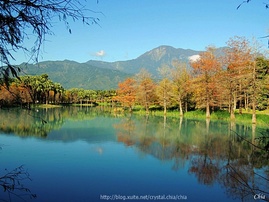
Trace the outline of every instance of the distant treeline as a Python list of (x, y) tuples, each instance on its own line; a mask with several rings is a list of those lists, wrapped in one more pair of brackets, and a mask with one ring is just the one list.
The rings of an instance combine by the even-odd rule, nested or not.
[(60, 83), (56, 83), (50, 80), (47, 74), (44, 74), (36, 76), (21, 76), (20, 78), (10, 79), (8, 86), (3, 82), (0, 88), (0, 106), (9, 106), (31, 104), (52, 104), (75, 103), (79, 103), (83, 104), (93, 102), (109, 102), (112, 100), (112, 96), (116, 95), (116, 90), (88, 90), (76, 88), (65, 90)]

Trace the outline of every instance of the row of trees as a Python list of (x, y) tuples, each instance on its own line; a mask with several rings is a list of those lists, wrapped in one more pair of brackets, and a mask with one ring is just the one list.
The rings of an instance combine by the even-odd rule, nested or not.
[(56, 104), (63, 103), (79, 103), (81, 104), (97, 102), (109, 102), (112, 100), (112, 96), (116, 95), (116, 90), (88, 90), (76, 88), (65, 90), (60, 83), (57, 83), (50, 80), (47, 74), (41, 74), (43, 75), (31, 76), (21, 76), (18, 80), (18, 78), (9, 80), (9, 84), (7, 85), (3, 82), (0, 88), (1, 93), (0, 96), (1, 104), (11, 105), (14, 104), (36, 103), (45, 104), (52, 103)]
[(86, 104), (90, 104), (98, 102), (110, 102), (112, 101), (112, 97), (116, 95), (116, 90), (87, 90), (80, 88), (71, 88), (73, 89), (66, 90), (65, 93), (65, 101), (68, 103), (75, 103)]
[[(228, 47), (224, 49), (224, 54), (216, 55), (214, 47), (208, 47), (206, 51), (200, 54), (198, 59), (187, 64), (183, 64), (176, 61), (173, 62), (173, 68), (163, 67), (159, 69), (162, 79), (155, 83), (150, 74), (145, 70), (141, 70), (139, 74), (134, 78), (129, 78), (119, 84), (117, 95), (114, 99), (120, 102), (131, 110), (135, 103), (140, 103), (149, 113), (149, 106), (155, 104), (162, 106), (164, 110), (164, 114), (166, 114), (167, 108), (178, 105), (181, 117), (185, 111), (189, 108), (205, 109), (207, 118), (210, 118), (211, 111), (215, 109), (225, 109), (229, 111), (232, 119), (235, 119), (235, 111), (238, 107), (240, 114), (243, 108), (247, 110), (252, 109), (253, 114), (252, 121), (256, 124), (256, 109), (265, 110), (269, 104), (269, 97), (268, 93), (269, 87), (269, 79), (268, 75), (269, 67), (269, 61), (262, 55), (258, 51), (256, 47), (250, 46), (250, 42), (243, 37), (233, 37), (227, 43)], [(191, 70), (187, 71), (190, 64)]]
[(19, 104), (30, 103), (44, 103), (48, 104), (50, 101), (55, 103), (60, 101), (62, 97), (64, 90), (60, 83), (56, 83), (50, 80), (47, 74), (43, 74), (36, 76), (21, 76), (18, 80), (18, 78), (14, 79), (10, 79), (9, 83), (8, 85), (4, 83), (1, 86), (1, 92), (0, 99), (2, 102), (2, 104), (6, 104), (10, 105), (15, 103)]

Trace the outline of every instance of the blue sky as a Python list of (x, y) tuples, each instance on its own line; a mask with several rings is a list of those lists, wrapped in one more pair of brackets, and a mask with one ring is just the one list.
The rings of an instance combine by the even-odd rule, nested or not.
[[(62, 60), (67, 59), (79, 62), (85, 62), (92, 59), (106, 61), (118, 61), (134, 59), (146, 52), (161, 45), (168, 45), (179, 48), (198, 50), (203, 50), (209, 45), (213, 45), (217, 47), (225, 46), (230, 37), (237, 36), (244, 36), (251, 40), (254, 36), (263, 44), (267, 47), (267, 39), (260, 39), (258, 38), (269, 34), (269, 11), (261, 0), (253, 0), (247, 4), (243, 4), (239, 10), (235, 9), (244, 0), (134, 0), (99, 0), (98, 4), (96, 0), (85, 1), (87, 7), (95, 11), (99, 11), (103, 13), (89, 13), (100, 19), (100, 26), (96, 25), (88, 26), (82, 24), (81, 22), (71, 23), (72, 35), (67, 31), (63, 23), (59, 22), (55, 22), (52, 28), (54, 35), (46, 37), (46, 41), (43, 45), (39, 61), (52, 60)], [(19, 54), (15, 63), (19, 63), (27, 61), (27, 55)]]

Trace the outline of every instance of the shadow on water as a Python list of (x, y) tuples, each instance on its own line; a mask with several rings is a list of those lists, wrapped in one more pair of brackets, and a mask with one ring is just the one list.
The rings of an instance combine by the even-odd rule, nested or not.
[[(268, 136), (266, 129), (260, 129), (253, 126), (239, 125), (232, 123), (206, 120), (202, 121), (179, 118), (163, 118), (152, 116), (139, 116), (128, 114), (124, 116), (118, 117), (114, 114), (112, 108), (98, 108), (64, 107), (66, 108), (44, 109), (33, 109), (30, 113), (25, 110), (0, 110), (1, 123), (0, 126), (0, 131), (6, 134), (14, 134), (23, 137), (29, 136), (48, 140), (55, 138), (60, 141), (74, 141), (80, 139), (86, 139), (87, 143), (95, 140), (102, 141), (101, 137), (105, 135), (112, 125), (116, 133), (116, 139), (111, 139), (127, 146), (137, 148), (140, 153), (150, 155), (161, 161), (169, 161), (173, 163), (171, 169), (176, 172), (184, 167), (188, 167), (188, 173), (196, 178), (198, 183), (207, 186), (212, 186), (218, 183), (226, 192), (228, 197), (244, 201), (256, 199), (268, 201), (269, 197), (269, 171), (268, 173), (269, 160), (266, 135)], [(36, 197), (29, 190), (23, 187), (16, 187), (20, 182), (21, 179), (30, 179), (29, 174), (23, 167), (19, 167), (12, 171), (6, 171), (5, 177), (0, 177), (0, 186), (2, 186), (3, 190), (11, 193), (15, 190), (26, 191), (32, 198)], [(78, 132), (72, 134), (62, 128), (66, 121), (75, 122)], [(100, 133), (90, 134), (82, 127), (98, 128)], [(6, 176), (14, 185), (9, 188), (4, 184)], [(36, 117), (41, 117), (47, 122), (45, 124)], [(106, 121), (98, 118), (105, 117)], [(62, 134), (57, 133), (61, 128)], [(53, 137), (49, 134), (53, 132)], [(16, 178), (9, 178), (11, 176)]]

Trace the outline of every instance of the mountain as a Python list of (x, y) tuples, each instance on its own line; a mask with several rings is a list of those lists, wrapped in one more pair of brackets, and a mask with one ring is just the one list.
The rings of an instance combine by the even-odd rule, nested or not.
[(87, 64), (88, 64), (102, 68), (112, 69), (121, 71), (130, 74), (134, 74), (138, 73), (141, 68), (144, 68), (148, 70), (154, 77), (158, 77), (158, 68), (164, 65), (172, 66), (172, 61), (174, 60), (178, 60), (184, 62), (188, 62), (190, 56), (197, 55), (202, 51), (197, 51), (189, 49), (183, 49), (179, 48), (177, 49), (173, 47), (169, 46), (160, 46), (158, 47), (153, 49), (143, 54), (137, 58), (132, 60), (112, 62), (111, 63), (92, 60), (88, 61)]
[[(198, 55), (203, 51), (198, 51), (187, 49), (176, 48), (169, 46), (160, 46), (143, 54), (135, 59), (124, 61), (108, 62), (93, 60), (84, 63), (80, 63), (73, 61), (66, 60), (62, 61), (49, 61), (41, 62), (35, 65), (23, 64), (21, 66), (24, 72), (29, 75), (39, 75), (45, 73), (47, 73), (52, 81), (61, 83), (65, 89), (74, 88), (95, 89), (115, 89), (118, 87), (118, 83), (124, 80), (128, 77), (130, 77), (139, 72), (141, 68), (144, 68), (152, 74), (153, 78), (159, 78), (158, 68), (164, 65), (172, 66), (172, 60), (178, 60), (182, 62), (188, 62), (190, 57)], [(223, 53), (223, 47), (216, 50), (217, 55)]]
[(100, 68), (89, 64), (83, 63), (74, 62), (74, 61), (65, 60), (63, 61), (49, 61), (41, 62), (35, 65), (25, 64), (20, 65), (23, 71), (23, 75), (38, 75), (46, 73), (53, 82), (57, 82), (61, 84), (65, 89), (74, 88), (95, 89), (93, 90), (115, 89), (118, 87), (118, 83), (124, 80), (132, 75), (117, 70)]

